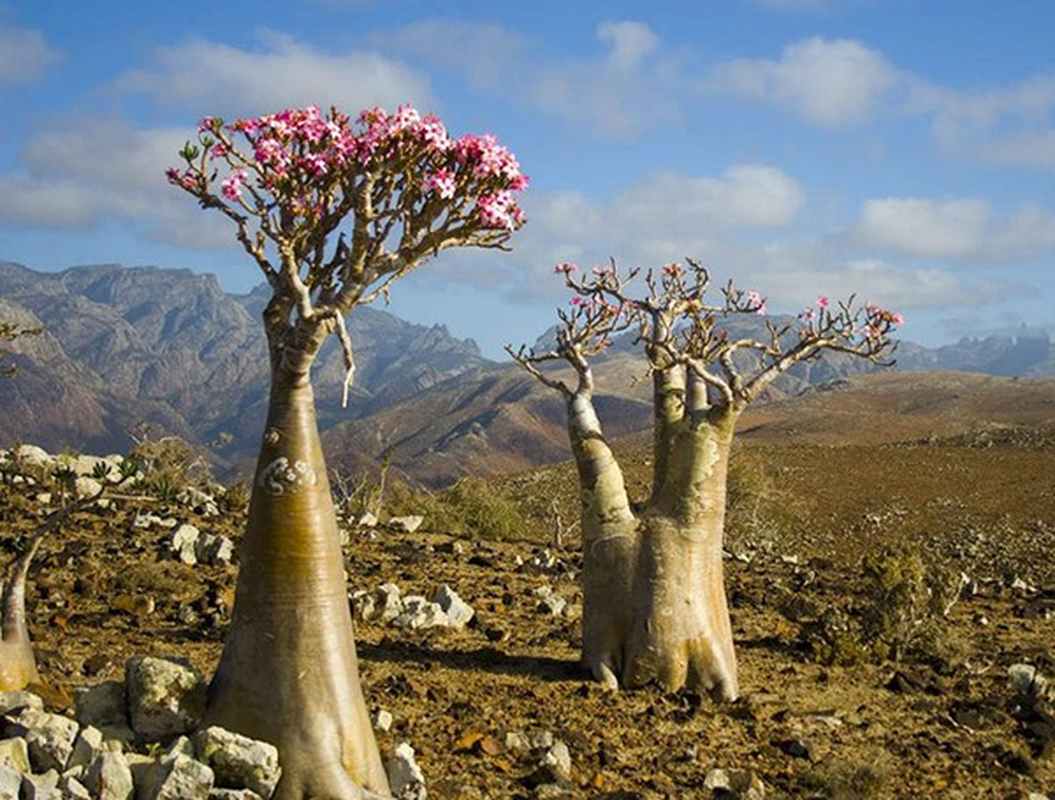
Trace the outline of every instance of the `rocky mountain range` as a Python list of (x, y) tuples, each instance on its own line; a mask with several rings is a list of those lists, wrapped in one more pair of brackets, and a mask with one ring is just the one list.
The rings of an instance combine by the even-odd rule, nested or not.
[[(213, 453), (222, 468), (248, 470), (265, 416), (268, 367), (260, 314), (269, 293), (264, 286), (244, 296), (226, 293), (214, 277), (184, 270), (97, 265), (44, 274), (17, 264), (0, 262), (0, 319), (43, 332), (6, 344), (18, 376), (0, 380), (0, 444), (27, 440), (54, 451), (127, 452), (132, 431), (149, 424), (158, 435), (173, 434), (203, 445), (226, 434), (229, 444)], [(352, 475), (373, 468), (389, 449), (394, 467), (410, 479), (437, 486), (465, 475), (494, 475), (568, 457), (561, 399), (512, 364), (487, 360), (473, 341), (454, 339), (442, 325), (418, 326), (371, 307), (356, 308), (349, 320), (357, 358), (356, 382), (348, 409), (340, 407), (343, 366), (335, 343), (328, 346), (315, 370), (320, 425), (332, 467)], [(1046, 333), (1019, 333), (930, 349), (904, 342), (897, 355), (900, 370), (958, 370), (1038, 377), (1055, 375), (1055, 352)], [(598, 365), (598, 408), (610, 436), (620, 436), (650, 427), (649, 391), (640, 357), (624, 343)], [(843, 379), (874, 367), (836, 354), (799, 366), (776, 385), (771, 399), (795, 395), (812, 386)]]

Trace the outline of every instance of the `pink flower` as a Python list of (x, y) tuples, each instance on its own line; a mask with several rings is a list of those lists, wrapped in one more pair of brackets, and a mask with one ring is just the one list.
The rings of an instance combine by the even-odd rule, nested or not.
[(524, 222), (523, 212), (517, 205), (512, 193), (505, 191), (500, 191), (494, 194), (481, 196), (477, 201), (476, 208), (482, 224), (489, 228), (501, 228), (513, 230)]
[(567, 275), (571, 274), (577, 270), (577, 266), (571, 263), (563, 262), (554, 266), (553, 273), (562, 273)]
[(228, 175), (221, 183), (221, 189), (223, 196), (229, 200), (236, 200), (242, 196), (241, 186), (246, 182), (246, 173), (242, 170), (235, 170)]
[(572, 306), (579, 307), (585, 307), (588, 305), (586, 300), (580, 296), (577, 295), (572, 297), (570, 301), (569, 301)]
[(765, 300), (756, 290), (751, 290), (746, 293), (746, 298), (749, 308), (746, 310), (753, 310), (760, 315), (766, 315), (767, 309)]
[(453, 199), (456, 189), (456, 184), (454, 176), (447, 170), (442, 169), (436, 171), (426, 179), (424, 187), (427, 191), (435, 191), (442, 199)]
[(682, 275), (682, 268), (680, 264), (675, 263), (671, 263), (664, 266), (663, 269), (664, 274), (670, 277), (676, 277)]
[(829, 301), (828, 297), (824, 296), (819, 296), (816, 301), (816, 305), (821, 308), (825, 308), (829, 306)]

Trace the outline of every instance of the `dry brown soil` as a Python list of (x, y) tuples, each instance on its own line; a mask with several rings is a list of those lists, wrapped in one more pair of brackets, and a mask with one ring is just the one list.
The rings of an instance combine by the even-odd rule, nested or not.
[[(427, 594), (447, 583), (477, 610), (475, 621), (463, 632), (406, 632), (376, 623), (357, 623), (362, 677), (370, 706), (394, 714), (394, 727), (379, 737), (383, 750), (407, 740), (415, 749), (432, 797), (533, 797), (536, 763), (501, 746), (506, 733), (549, 731), (569, 745), (573, 777), (560, 796), (579, 798), (710, 797), (703, 780), (712, 768), (750, 771), (765, 785), (767, 797), (875, 797), (1024, 798), (1031, 792), (1055, 793), (1052, 729), (1025, 707), (1008, 685), (1007, 667), (1024, 661), (1055, 679), (1055, 447), (1043, 416), (1013, 427), (971, 424), (961, 434), (933, 421), (923, 436), (895, 431), (851, 445), (788, 434), (788, 418), (756, 418), (779, 432), (767, 437), (747, 429), (738, 452), (741, 500), (731, 518), (728, 545), (727, 575), (744, 698), (726, 707), (690, 694), (667, 696), (650, 689), (612, 694), (587, 679), (577, 666), (578, 620), (539, 613), (535, 591), (544, 584), (577, 605), (574, 484), (567, 464), (503, 481), (532, 519), (521, 541), (477, 542), (436, 532), (408, 534), (353, 532), (347, 554), (350, 588), (371, 588), (390, 580), (407, 592)], [(73, 687), (120, 676), (126, 657), (148, 654), (182, 656), (208, 673), (219, 653), (235, 569), (185, 566), (172, 560), (161, 530), (134, 530), (132, 503), (112, 511), (80, 513), (49, 538), (35, 562), (30, 588), (32, 627), (51, 704), (67, 704)], [(948, 564), (977, 582), (977, 593), (956, 603), (944, 623), (950, 646), (931, 655), (848, 667), (817, 664), (799, 640), (806, 619), (786, 613), (789, 595), (818, 610), (834, 604), (851, 610), (865, 603), (861, 555), (901, 539), (918, 543), (931, 565)], [(7, 559), (18, 537), (36, 525), (9, 491), (0, 491), (0, 537)], [(564, 566), (541, 575), (515, 567), (545, 546)], [(240, 520), (197, 519), (183, 509), (172, 513), (208, 531), (237, 535)], [(647, 456), (631, 447), (623, 455), (634, 487), (647, 483)], [(552, 543), (559, 513), (565, 544)]]

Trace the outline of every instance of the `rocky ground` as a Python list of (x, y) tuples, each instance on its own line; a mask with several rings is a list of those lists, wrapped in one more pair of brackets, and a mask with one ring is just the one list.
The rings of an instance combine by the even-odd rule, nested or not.
[[(728, 542), (727, 577), (744, 697), (727, 707), (688, 693), (669, 697), (650, 689), (611, 694), (586, 678), (577, 665), (580, 605), (572, 472), (564, 465), (510, 478), (501, 484), (527, 517), (520, 536), (497, 542), (432, 530), (351, 529), (346, 551), (350, 590), (373, 590), (386, 582), (427, 598), (446, 584), (476, 611), (465, 628), (409, 630), (378, 619), (356, 620), (362, 677), (372, 711), (382, 713), (381, 748), (411, 743), (432, 797), (708, 798), (722, 778), (742, 797), (1055, 797), (1055, 733), (1050, 707), (1022, 677), (1055, 675), (1055, 455), (1050, 436), (1018, 430), (995, 435), (849, 446), (749, 441), (738, 450)], [(49, 534), (31, 570), (29, 610), (48, 704), (54, 709), (70, 708), (74, 688), (122, 676), (127, 657), (180, 655), (208, 673), (219, 655), (236, 570), (216, 548), (210, 563), (190, 565), (172, 545), (173, 521), (237, 543), (241, 520), (235, 509), (208, 516), (178, 502), (133, 493), (108, 508), (79, 510)], [(819, 621), (848, 620), (851, 631), (876, 607), (876, 581), (862, 560), (900, 542), (913, 543), (927, 572), (963, 589), (947, 615), (919, 621), (930, 631), (891, 656), (856, 651)], [(41, 524), (40, 508), (26, 486), (0, 484), (0, 541), (6, 561)], [(633, 486), (645, 486), (648, 459), (632, 448), (623, 454)]]

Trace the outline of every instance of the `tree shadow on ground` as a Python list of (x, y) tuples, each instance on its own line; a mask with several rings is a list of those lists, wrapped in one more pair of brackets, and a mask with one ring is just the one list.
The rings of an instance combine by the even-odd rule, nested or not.
[(504, 652), (493, 647), (482, 647), (471, 650), (451, 650), (434, 648), (421, 643), (384, 640), (378, 644), (358, 643), (357, 647), (360, 658), (365, 661), (382, 662), (413, 662), (422, 665), (437, 664), (449, 669), (468, 671), (477, 671), (514, 676), (528, 676), (546, 681), (557, 682), (585, 680), (589, 678), (588, 673), (577, 660), (564, 660), (550, 657), (520, 655)]

